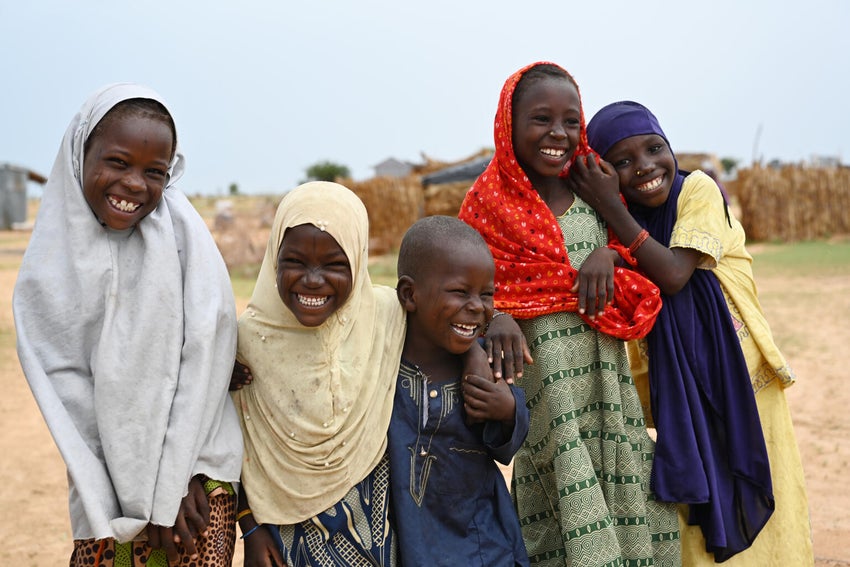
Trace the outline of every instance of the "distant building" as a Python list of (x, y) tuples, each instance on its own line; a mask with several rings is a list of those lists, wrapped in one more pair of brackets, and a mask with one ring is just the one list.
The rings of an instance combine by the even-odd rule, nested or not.
[(456, 165), (450, 166), (422, 177), (422, 183), (424, 187), (432, 185), (465, 181), (474, 181), (486, 168), (492, 159), (492, 155), (484, 155)]
[(399, 178), (409, 176), (413, 170), (414, 165), (408, 162), (404, 162), (393, 158), (388, 158), (374, 166), (375, 177), (390, 177)]
[(17, 224), (25, 223), (27, 219), (27, 182), (30, 181), (42, 184), (46, 183), (46, 178), (30, 170), (8, 164), (0, 164), (0, 230), (10, 230)]
[(812, 155), (809, 162), (811, 167), (831, 169), (837, 168), (841, 166), (841, 161), (838, 156), (834, 156)]

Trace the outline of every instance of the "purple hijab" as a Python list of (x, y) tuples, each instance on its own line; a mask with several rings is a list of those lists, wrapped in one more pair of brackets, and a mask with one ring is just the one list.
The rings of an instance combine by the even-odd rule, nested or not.
[[(719, 563), (749, 547), (772, 513), (774, 505), (768, 458), (748, 370), (719, 281), (711, 270), (696, 269), (687, 284), (675, 295), (662, 294), (663, 304), (655, 325), (647, 337), (652, 412), (658, 434), (651, 481), (653, 491), (660, 500), (689, 503), (689, 523), (701, 526), (707, 548)], [(656, 118), (648, 109), (635, 102), (623, 101), (604, 106), (587, 125), (589, 144), (603, 157), (619, 141), (636, 135), (657, 134), (669, 143)], [(632, 216), (661, 244), (668, 246), (677, 215), (678, 199), (687, 172), (679, 170), (667, 201), (660, 207), (652, 208), (630, 205)], [(718, 188), (718, 199), (724, 198)]]

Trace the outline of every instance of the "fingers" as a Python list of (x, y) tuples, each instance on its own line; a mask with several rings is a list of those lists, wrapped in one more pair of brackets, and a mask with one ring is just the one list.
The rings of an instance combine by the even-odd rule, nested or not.
[(491, 349), (491, 353), (489, 361), (491, 365), (492, 371), (494, 378), (499, 379), (503, 377), (505, 368), (504, 369), (505, 352), (502, 346), (502, 342), (499, 340), (499, 344), (493, 343)]
[(530, 349), (525, 341), (522, 346), (523, 359), (526, 364), (533, 364), (534, 362)]
[(148, 545), (154, 549), (163, 547), (160, 535), (160, 528), (152, 524), (148, 524), (147, 529), (146, 527)]
[[(530, 353), (528, 349), (527, 344), (523, 337), (520, 337), (512, 346), (512, 351), (513, 373), (517, 378), (521, 378), (523, 375), (524, 365), (527, 357), (530, 357)], [(514, 384), (513, 380), (506, 376), (506, 382), (509, 384)]]
[(485, 351), (488, 359), (488, 363), (492, 365), (493, 361), (493, 341), (489, 337), (485, 337), (484, 346)]
[[(171, 528), (159, 527), (160, 537), (160, 546), (155, 546), (164, 549), (169, 566), (175, 566), (179, 565), (179, 551), (177, 546), (179, 542), (179, 538)], [(191, 543), (191, 537), (187, 538)], [(194, 551), (194, 543), (192, 546)]]
[(173, 535), (170, 542), (165, 543), (166, 554), (169, 560), (169, 566), (172, 562), (172, 557), (169, 553), (169, 543), (174, 551), (174, 561), (177, 561), (179, 555), (177, 548), (177, 544), (182, 544), (186, 553), (193, 560), (197, 559), (199, 556), (196, 546), (196, 535), (193, 535), (183, 514), (179, 512), (173, 530)]

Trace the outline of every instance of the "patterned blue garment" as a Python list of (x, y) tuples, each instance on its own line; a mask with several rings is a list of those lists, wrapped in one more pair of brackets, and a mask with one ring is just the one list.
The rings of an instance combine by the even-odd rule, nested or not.
[(369, 475), (349, 491), (344, 498), (325, 511), (309, 519), (294, 525), (267, 526), (278, 544), (288, 567), (394, 567), (397, 563), (396, 543), (389, 519), (389, 466), (386, 454)]
[(490, 422), (467, 426), (464, 420), (460, 380), (431, 385), (418, 368), (403, 361), (399, 373), (389, 434), (391, 500), (398, 541), (400, 563), (405, 567), (430, 566), (466, 566), (509, 567), (529, 565), (517, 516), (503, 476), (494, 459), (507, 465), (526, 437), (529, 418), (523, 391), (511, 387), (517, 403), (513, 430), (507, 434), (501, 423)]

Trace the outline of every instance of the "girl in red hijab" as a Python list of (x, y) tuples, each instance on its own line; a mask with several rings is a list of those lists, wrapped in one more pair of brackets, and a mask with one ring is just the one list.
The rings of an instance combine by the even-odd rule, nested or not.
[[(638, 239), (627, 248), (612, 240), (602, 218), (569, 189), (569, 165), (576, 156), (590, 154), (578, 86), (565, 70), (551, 63), (534, 63), (509, 76), (502, 90), (495, 120), (496, 155), (468, 193), (458, 216), (482, 233), (496, 262), (496, 308), (512, 315), (520, 325), (534, 359), (516, 383), (525, 389), (531, 424), (527, 439), (514, 460), (513, 493), (532, 565), (680, 565), (679, 537), (675, 506), (656, 502), (648, 490), (654, 445), (647, 433), (641, 405), (629, 369), (624, 340), (647, 335), (661, 306), (658, 288), (640, 274), (616, 265), (634, 262), (630, 254), (642, 244)], [(495, 319), (494, 329), (508, 317)]]

